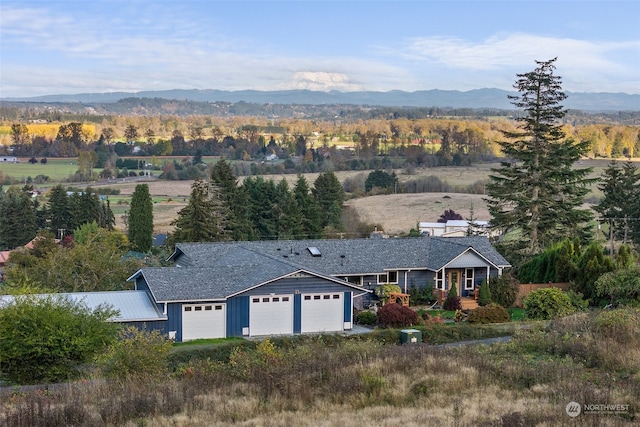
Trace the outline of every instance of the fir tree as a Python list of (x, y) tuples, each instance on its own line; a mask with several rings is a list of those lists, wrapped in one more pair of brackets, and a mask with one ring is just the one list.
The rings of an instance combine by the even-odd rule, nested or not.
[(153, 204), (148, 185), (146, 184), (138, 184), (135, 188), (131, 201), (130, 209), (128, 215), (128, 238), (132, 248), (137, 251), (145, 253), (151, 249), (153, 241)]
[(215, 198), (210, 197), (209, 188), (208, 184), (203, 180), (196, 178), (193, 183), (190, 198), (188, 204), (178, 212), (178, 216), (171, 224), (175, 226), (175, 231), (171, 233), (169, 241), (174, 244), (180, 242), (206, 242), (226, 240), (226, 231), (222, 204), (219, 197)]
[(12, 249), (24, 245), (36, 236), (36, 215), (35, 208), (31, 199), (30, 194), (16, 187), (10, 187), (7, 191), (2, 194), (2, 201), (0, 205), (0, 246), (4, 249)]
[(342, 222), (341, 215), (345, 196), (343, 188), (333, 171), (328, 171), (320, 174), (314, 183), (312, 193), (322, 215), (321, 223), (323, 228), (326, 226), (332, 226), (338, 229), (342, 229)]
[(491, 294), (488, 283), (486, 281), (481, 284), (478, 295), (478, 305), (481, 306), (485, 306), (489, 304), (491, 304), (492, 300), (491, 298)]
[(230, 238), (235, 241), (244, 240), (251, 240), (255, 239), (256, 232), (250, 219), (248, 209), (249, 201), (244, 187), (238, 185), (237, 179), (228, 162), (224, 160), (219, 160), (213, 167), (211, 171), (211, 185), (218, 188), (218, 193), (222, 204), (226, 212), (228, 212), (227, 225), (227, 231)]
[(493, 218), (491, 222), (492, 226), (505, 232), (517, 230), (521, 233), (520, 237), (504, 244), (504, 248), (511, 255), (527, 255), (539, 253), (549, 244), (570, 236), (587, 236), (587, 222), (592, 216), (587, 210), (579, 209), (593, 179), (587, 178), (590, 168), (576, 169), (571, 167), (589, 150), (588, 141), (575, 142), (566, 138), (562, 122), (566, 112), (560, 104), (567, 96), (561, 91), (561, 78), (554, 75), (556, 58), (544, 62), (536, 61), (538, 67), (533, 71), (519, 75), (514, 86), (520, 95), (510, 97), (514, 106), (523, 110), (523, 115), (515, 119), (520, 123), (519, 130), (502, 132), (506, 140), (498, 142), (505, 157), (500, 167), (493, 170), (487, 190), (490, 198), (486, 201)]
[(322, 232), (321, 213), (315, 200), (311, 194), (308, 183), (305, 177), (299, 174), (293, 192), (294, 197), (302, 215), (302, 235), (308, 239), (314, 239), (321, 238)]

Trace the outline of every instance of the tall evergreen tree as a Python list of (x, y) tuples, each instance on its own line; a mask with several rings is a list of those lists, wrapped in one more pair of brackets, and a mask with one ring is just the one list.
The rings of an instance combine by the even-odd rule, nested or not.
[(128, 215), (128, 226), (127, 235), (132, 248), (137, 251), (145, 253), (151, 249), (153, 240), (153, 204), (148, 185), (146, 184), (138, 184), (135, 188), (131, 201), (130, 209)]
[(196, 177), (193, 184), (190, 198), (188, 204), (178, 212), (178, 216), (171, 224), (175, 226), (175, 231), (171, 233), (169, 241), (174, 244), (180, 242), (206, 242), (226, 240), (225, 217), (222, 211), (223, 207), (219, 197), (211, 198), (208, 183)]
[(314, 239), (321, 238), (323, 227), (321, 221), (321, 213), (315, 200), (311, 194), (309, 185), (305, 177), (299, 174), (293, 192), (294, 197), (302, 215), (302, 221), (301, 225), (302, 229), (302, 237), (309, 239)]
[(249, 205), (249, 216), (257, 233), (258, 238), (264, 240), (278, 239), (278, 226), (277, 215), (273, 208), (274, 201), (276, 200), (276, 186), (272, 180), (265, 180), (261, 177), (247, 177), (243, 183), (243, 187), (247, 193)]
[(248, 206), (248, 198), (244, 187), (239, 185), (236, 177), (229, 163), (224, 160), (219, 160), (213, 167), (211, 171), (211, 185), (218, 188), (220, 198), (225, 211), (229, 213), (227, 220), (227, 228), (229, 237), (235, 241), (255, 239), (255, 230), (249, 217)]
[(603, 173), (599, 188), (605, 195), (595, 209), (608, 224), (613, 227), (614, 236), (625, 243), (631, 241), (640, 246), (640, 174), (634, 164), (629, 160), (622, 168), (617, 161), (612, 161)]
[(48, 208), (49, 230), (58, 238), (62, 238), (62, 235), (67, 233), (70, 228), (70, 219), (71, 213), (69, 208), (68, 197), (65, 190), (60, 184), (51, 189), (48, 198)]
[(273, 209), (277, 225), (278, 239), (285, 240), (298, 239), (302, 234), (302, 213), (292, 193), (289, 189), (287, 181), (283, 178), (275, 187), (275, 197), (272, 209)]
[(518, 229), (522, 235), (504, 244), (504, 249), (512, 255), (527, 255), (539, 253), (549, 244), (567, 237), (578, 235), (586, 237), (587, 228), (586, 223), (592, 217), (588, 211), (579, 209), (590, 184), (595, 180), (587, 178), (591, 168), (575, 169), (571, 166), (590, 150), (587, 141), (576, 142), (566, 138), (561, 121), (567, 111), (559, 104), (567, 97), (561, 89), (561, 77), (554, 75), (556, 58), (546, 61), (536, 61), (538, 66), (533, 71), (518, 75), (514, 87), (520, 94), (516, 96), (510, 96), (513, 105), (523, 110), (523, 115), (516, 119), (520, 124), (518, 130), (502, 132), (506, 140), (498, 142), (507, 160), (501, 162), (501, 167), (492, 169), (491, 181), (487, 186), (489, 211), (493, 217), (491, 221), (492, 226), (505, 232)]
[(16, 187), (10, 187), (2, 196), (2, 202), (0, 205), (0, 247), (7, 249), (13, 249), (27, 243), (36, 236), (36, 212), (30, 194)]
[(321, 223), (323, 228), (326, 226), (332, 226), (338, 229), (342, 229), (342, 221), (341, 216), (345, 195), (343, 188), (333, 171), (327, 171), (320, 174), (314, 183), (312, 193), (323, 216)]

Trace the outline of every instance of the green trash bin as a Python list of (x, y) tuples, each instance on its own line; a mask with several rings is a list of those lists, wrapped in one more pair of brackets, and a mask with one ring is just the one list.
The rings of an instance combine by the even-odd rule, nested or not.
[(414, 329), (405, 329), (400, 331), (400, 344), (416, 344), (422, 342), (422, 335), (420, 330)]

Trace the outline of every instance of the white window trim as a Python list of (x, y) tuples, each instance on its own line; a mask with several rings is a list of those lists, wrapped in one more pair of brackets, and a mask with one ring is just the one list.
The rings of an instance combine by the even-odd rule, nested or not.
[(385, 284), (389, 283), (388, 280), (388, 273), (377, 274), (377, 283), (380, 284)]
[[(388, 282), (387, 283), (397, 284), (398, 282), (398, 275), (399, 277), (398, 271), (390, 271), (385, 274), (387, 274), (387, 278)], [(393, 281), (391, 281), (390, 277), (391, 273), (394, 273), (395, 275), (395, 280)]]
[(437, 271), (434, 277), (435, 285), (435, 289), (445, 290), (444, 270), (442, 269)]
[[(474, 269), (472, 268), (466, 268), (465, 271), (465, 279), (464, 277), (465, 283), (465, 290), (473, 290), (474, 288)], [(469, 276), (469, 272), (471, 273)]]

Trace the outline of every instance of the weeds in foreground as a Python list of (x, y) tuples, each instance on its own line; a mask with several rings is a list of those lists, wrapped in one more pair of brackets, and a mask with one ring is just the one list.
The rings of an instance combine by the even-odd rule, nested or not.
[[(0, 425), (15, 426), (72, 425), (83, 426), (126, 425), (182, 426), (219, 425), (337, 425), (352, 426), (365, 424), (414, 426), (423, 425), (493, 426), (576, 425), (634, 425), (639, 410), (640, 394), (637, 322), (607, 318), (597, 313), (578, 315), (552, 322), (547, 328), (520, 331), (509, 344), (444, 348), (421, 345), (389, 345), (374, 341), (342, 340), (338, 337), (267, 340), (252, 346), (240, 346), (219, 360), (205, 358), (181, 362), (170, 378), (155, 384), (141, 380), (80, 382), (57, 389), (8, 394), (0, 399)], [(617, 414), (589, 414), (576, 421), (567, 416), (565, 406), (572, 401), (588, 404), (629, 404), (628, 411)], [(611, 336), (611, 328), (623, 336), (624, 340)], [(612, 348), (599, 348), (602, 341)]]

